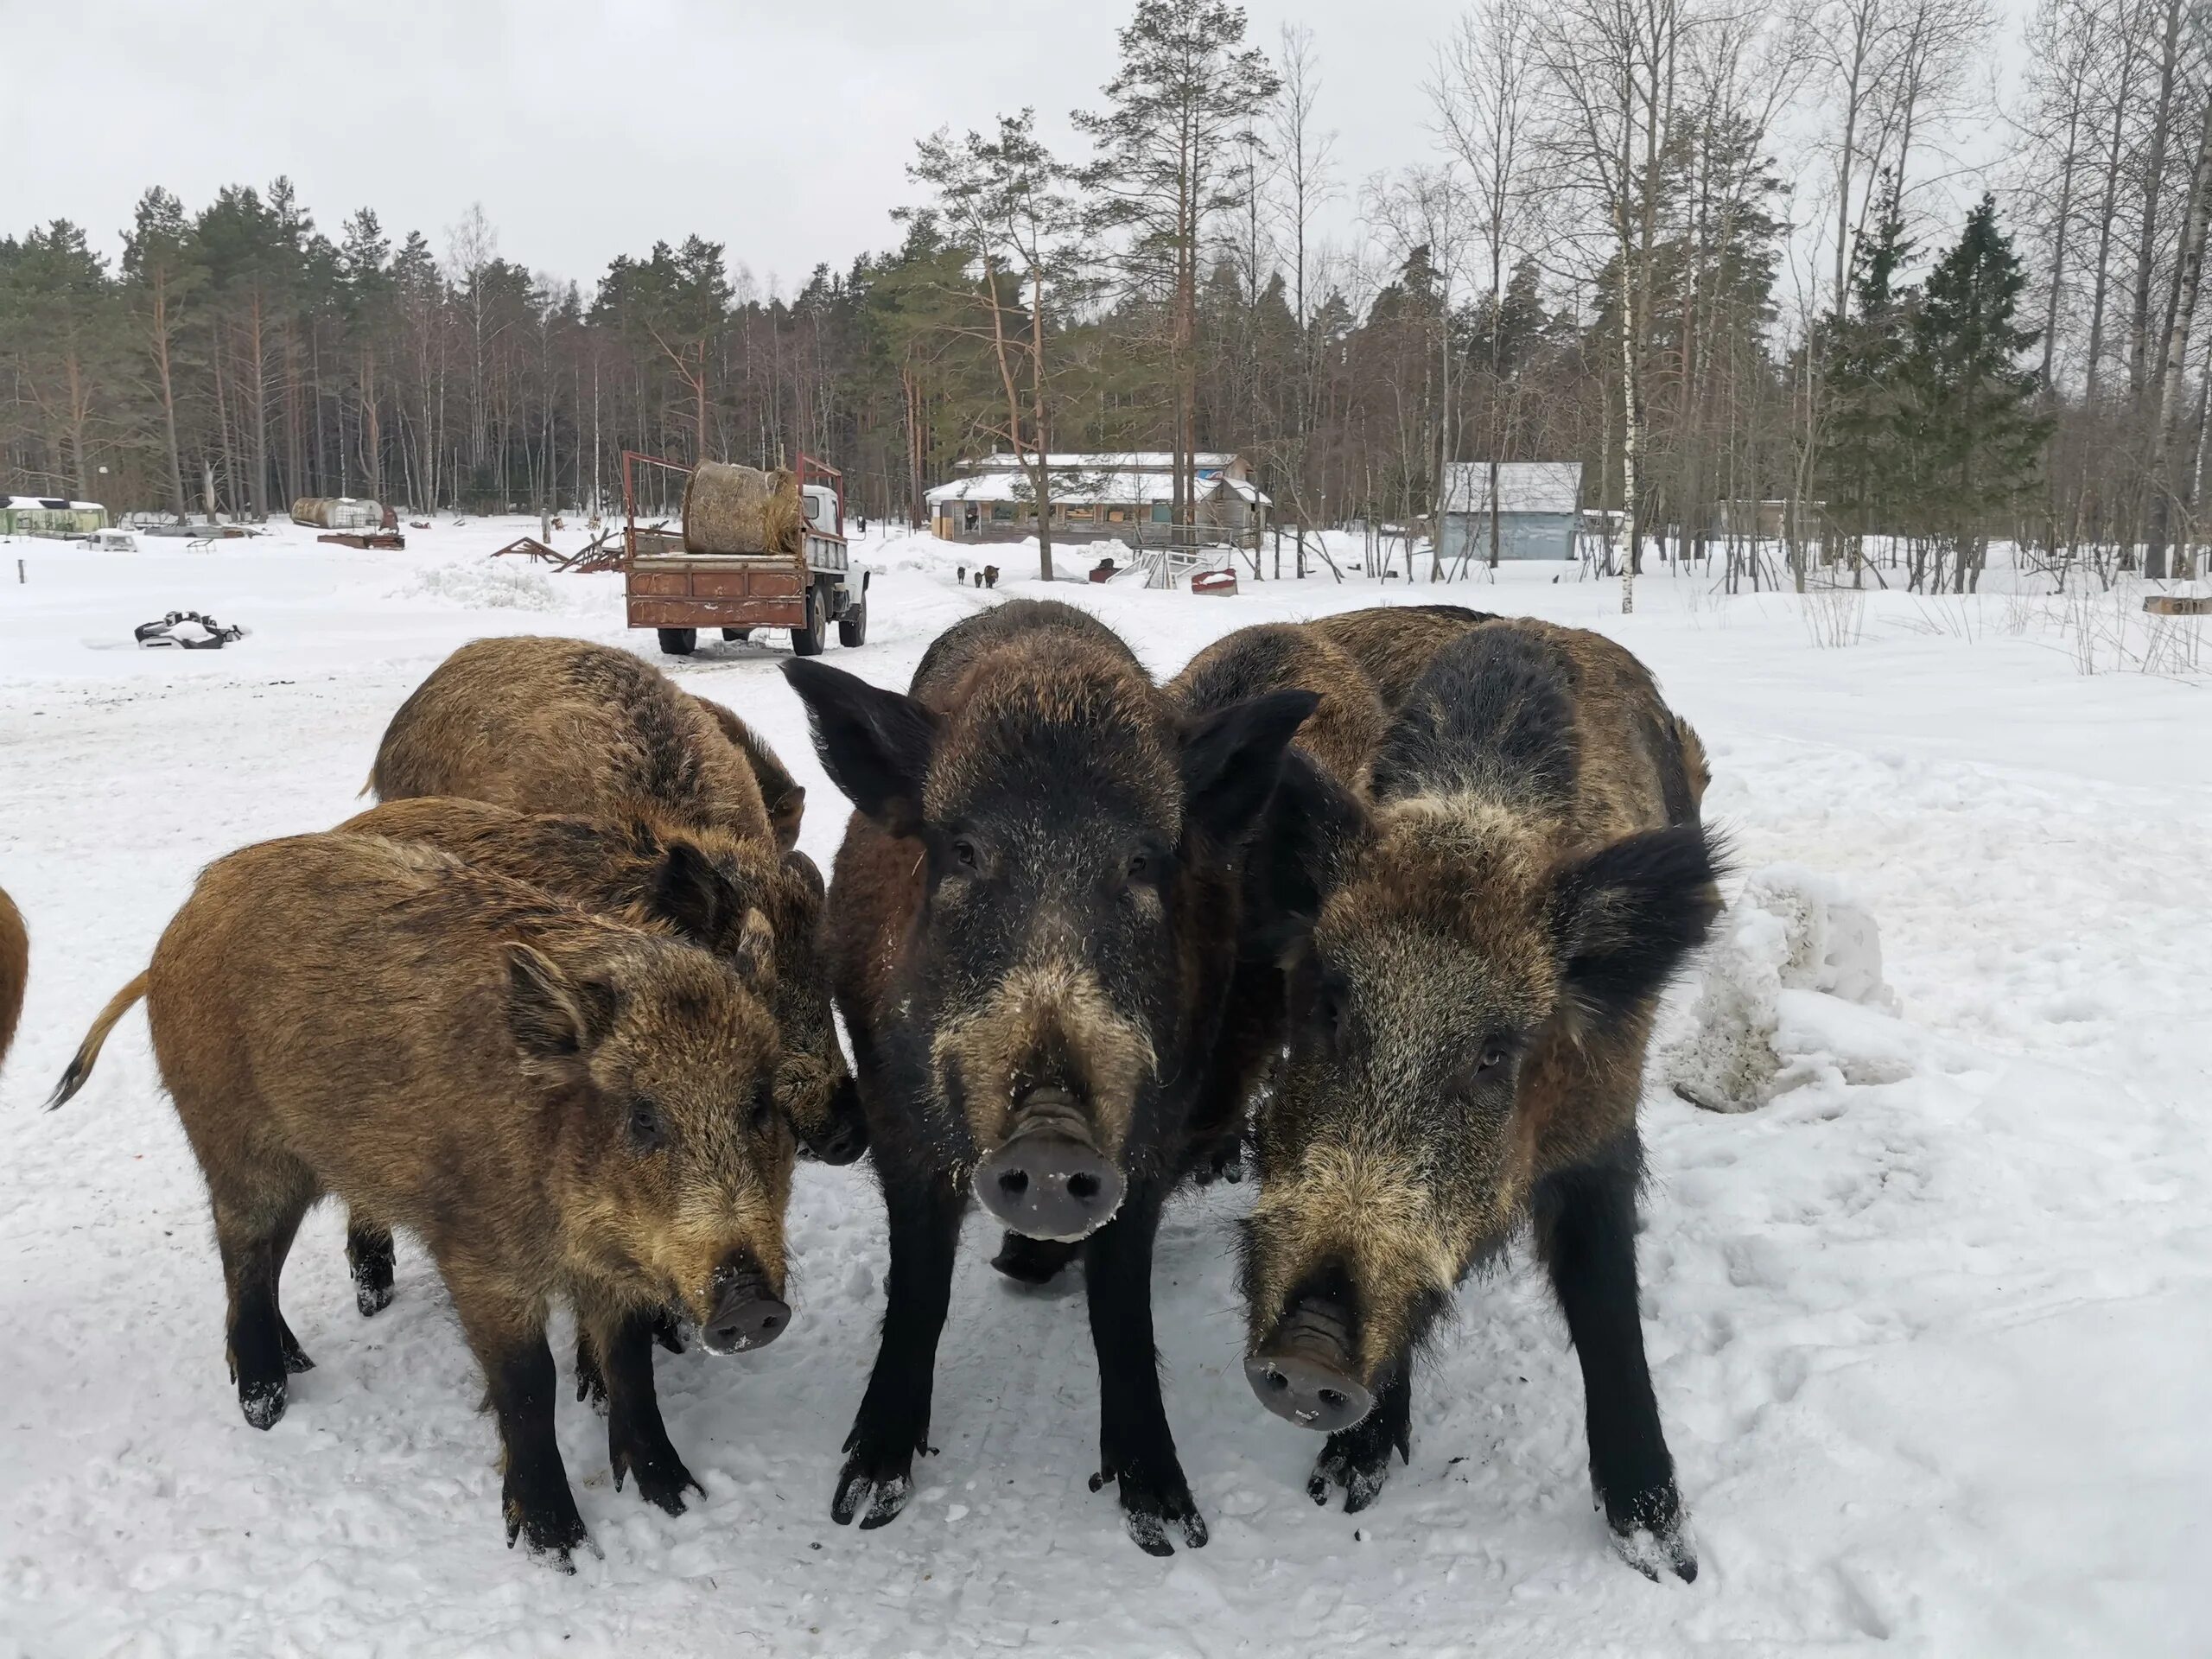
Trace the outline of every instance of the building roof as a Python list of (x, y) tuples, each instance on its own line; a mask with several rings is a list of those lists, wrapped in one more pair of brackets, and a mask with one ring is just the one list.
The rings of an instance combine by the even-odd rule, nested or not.
[(0, 499), (0, 507), (14, 510), (79, 511), (105, 511), (101, 504), (57, 498), (46, 498), (22, 495), (10, 495)]
[[(1090, 473), (1088, 469), (1069, 469), (1077, 478), (1054, 480), (1053, 502), (1077, 505), (1146, 505), (1173, 500), (1173, 484), (1172, 474), (1143, 472)], [(997, 503), (1033, 502), (1035, 495), (1027, 474), (1020, 472), (992, 472), (978, 474), (931, 488), (925, 498), (931, 505), (954, 502)], [(1199, 499), (1226, 492), (1250, 505), (1271, 505), (1268, 497), (1248, 483), (1227, 477), (1199, 480)]]
[[(1045, 456), (1046, 466), (1053, 471), (1144, 472), (1172, 473), (1177, 457), (1171, 452), (1053, 452)], [(963, 471), (995, 473), (1021, 470), (1022, 459), (1009, 452), (998, 452), (982, 458), (959, 463)], [(1192, 459), (1199, 472), (1224, 469), (1236, 462), (1236, 455), (1227, 453), (1199, 452)]]
[[(1498, 511), (1502, 513), (1573, 513), (1578, 509), (1582, 465), (1580, 461), (1498, 462)], [(1489, 462), (1453, 463), (1446, 470), (1446, 512), (1489, 513)]]

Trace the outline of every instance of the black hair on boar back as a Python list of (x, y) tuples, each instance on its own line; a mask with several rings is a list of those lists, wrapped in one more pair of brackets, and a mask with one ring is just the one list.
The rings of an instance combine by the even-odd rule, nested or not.
[[(1462, 1278), (1571, 1179), (1632, 1209), (1611, 1263), (1631, 1275), (1635, 1117), (1651, 1020), (1662, 987), (1703, 938), (1717, 908), (1718, 850), (1700, 823), (1669, 821), (1681, 798), (1677, 729), (1640, 664), (1602, 637), (1527, 620), (1499, 620), (1467, 630), (1443, 646), (1413, 686), (1376, 760), (1374, 800), (1363, 803), (1317, 768), (1289, 768), (1255, 855), (1280, 906), (1290, 1045), (1279, 1084), (1255, 1113), (1261, 1194), (1244, 1227), (1243, 1268), (1253, 1386), (1279, 1414), (1333, 1434), (1314, 1478), (1319, 1496), (1338, 1483), (1363, 1503), (1380, 1484), (1389, 1449), (1406, 1446), (1408, 1365)], [(1677, 1516), (1670, 1479), (1601, 1467), (1599, 1484), (1637, 1487), (1613, 1516)], [(1586, 1357), (1613, 1341), (1576, 1329)], [(1572, 1321), (1580, 1295), (1560, 1287)]]
[(210, 865), (157, 945), (144, 981), (156, 1062), (207, 1183), (228, 1294), (229, 1360), (247, 1421), (266, 1428), (284, 1411), (288, 1376), (309, 1366), (277, 1309), (278, 1276), (304, 1211), (327, 1193), (417, 1233), (441, 1268), (466, 1336), (483, 1367), (505, 1447), (506, 1531), (563, 1564), (585, 1535), (552, 1438), (553, 1368), (543, 1331), (549, 1299), (569, 1299), (606, 1367), (613, 1475), (675, 1512), (693, 1482), (668, 1443), (651, 1390), (651, 1322), (668, 1303), (686, 1310), (716, 1352), (757, 1345), (780, 1331), (792, 1141), (769, 1088), (777, 1045), (772, 1021), (733, 971), (704, 950), (588, 912), (435, 850), (374, 837), (327, 833), (251, 847)]
[(1148, 1552), (1169, 1554), (1171, 1528), (1193, 1546), (1205, 1541), (1159, 1400), (1149, 1302), (1151, 1245), (1161, 1205), (1179, 1173), (1191, 1098), (1217, 1017), (1235, 941), (1236, 852), (1272, 793), (1287, 746), (1315, 696), (1285, 690), (1190, 717), (1153, 684), (1123, 643), (1080, 610), (1050, 602), (1015, 601), (959, 624), (931, 647), (909, 695), (882, 689), (815, 661), (794, 660), (785, 671), (808, 709), (825, 770), (858, 810), (835, 866), (827, 937), (890, 1219), (893, 1290), (882, 1345), (839, 1478), (832, 1517), (880, 1526), (912, 1496), (912, 1454), (926, 1434), (934, 1352), (946, 1305), (960, 1216), (971, 1193), (1021, 1240), (1081, 1247), (1101, 1365), (1103, 1475), (1116, 1480), (1128, 1530)]

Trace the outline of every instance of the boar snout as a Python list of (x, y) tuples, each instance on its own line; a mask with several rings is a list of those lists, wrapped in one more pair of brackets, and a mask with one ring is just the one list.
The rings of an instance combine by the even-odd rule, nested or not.
[(979, 1200), (1003, 1225), (1030, 1238), (1068, 1242), (1083, 1238), (1109, 1222), (1118, 1210), (1126, 1185), (1120, 1170), (1095, 1147), (1090, 1126), (1069, 1092), (1057, 1088), (1038, 1088), (1024, 1097), (1014, 1110), (1007, 1140), (979, 1163), (973, 1185)]
[(765, 1274), (749, 1255), (738, 1255), (726, 1262), (715, 1275), (713, 1312), (701, 1327), (702, 1344), (710, 1352), (721, 1356), (759, 1349), (775, 1340), (791, 1320), (790, 1306), (771, 1291)]
[(1373, 1405), (1373, 1394), (1353, 1376), (1350, 1319), (1342, 1304), (1325, 1297), (1308, 1297), (1294, 1302), (1262, 1351), (1246, 1359), (1247, 1378), (1262, 1403), (1276, 1414), (1303, 1427), (1332, 1433), (1354, 1426), (1366, 1416)]

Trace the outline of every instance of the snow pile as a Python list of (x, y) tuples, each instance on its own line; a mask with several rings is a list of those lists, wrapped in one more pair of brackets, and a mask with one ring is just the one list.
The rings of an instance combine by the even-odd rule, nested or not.
[(1815, 1078), (1834, 1076), (1853, 1085), (1897, 1082), (1912, 1074), (1910, 1047), (1894, 994), (1884, 980), (1878, 934), (1873, 918), (1831, 878), (1796, 865), (1779, 864), (1756, 871), (1723, 918), (1704, 956), (1704, 982), (1692, 1013), (1695, 1028), (1665, 1052), (1665, 1074), (1676, 1093), (1710, 1110), (1733, 1112), (1754, 1109)]
[(528, 563), (500, 559), (486, 559), (433, 566), (419, 571), (397, 597), (429, 597), (461, 608), (557, 612), (569, 607), (545, 573)]

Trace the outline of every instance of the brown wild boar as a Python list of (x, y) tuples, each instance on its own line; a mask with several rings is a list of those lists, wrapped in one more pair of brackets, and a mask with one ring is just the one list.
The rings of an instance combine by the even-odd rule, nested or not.
[[(1316, 767), (1354, 794), (1364, 793), (1370, 762), (1387, 723), (1386, 713), (1363, 668), (1348, 650), (1309, 625), (1261, 624), (1234, 631), (1199, 652), (1168, 684), (1167, 692), (1192, 716), (1208, 715), (1249, 696), (1287, 688), (1310, 691), (1319, 699), (1294, 738), (1285, 770)], [(1261, 862), (1247, 855), (1243, 862), (1240, 937), (1218, 1037), (1210, 1055), (1192, 1127), (1200, 1180), (1241, 1178), (1245, 1116), (1282, 1046), (1284, 1014), (1281, 971), (1274, 957), (1277, 930), (1269, 925), (1269, 878)]]
[[(829, 1014), (828, 989), (815, 953), (823, 883), (811, 861), (781, 838), (784, 825), (795, 838), (804, 794), (766, 746), (733, 715), (683, 691), (664, 675), (628, 652), (583, 641), (527, 636), (477, 640), (457, 650), (410, 696), (385, 732), (368, 785), (383, 802), (427, 796), (464, 797), (532, 814), (563, 814), (714, 832), (757, 853), (751, 868), (772, 868), (779, 844), (790, 892), (813, 893), (812, 917), (772, 909), (786, 1056), (811, 1068), (785, 1079), (805, 1089), (785, 1101), (805, 1151), (829, 1162), (849, 1162), (865, 1149), (865, 1121)], [(767, 779), (785, 818), (773, 827), (762, 799), (761, 779)]]
[(1695, 1563), (1644, 1357), (1633, 1247), (1642, 1157), (1636, 1118), (1652, 1019), (1662, 985), (1700, 941), (1718, 908), (1715, 848), (1697, 816), (1701, 755), (1636, 658), (1601, 636), (1520, 619), (1461, 629), (1414, 679), (1374, 760), (1370, 799), (1312, 768), (1287, 768), (1255, 855), (1274, 883), (1288, 1013), (1288, 1058), (1255, 1110), (1255, 1149), (1262, 1192), (1244, 1227), (1243, 1270), (1251, 1386), (1271, 1411), (1330, 1435), (1308, 1489), (1320, 1503), (1338, 1485), (1357, 1510), (1380, 1490), (1392, 1449), (1409, 1454), (1411, 1362), (1467, 1274), (1529, 1219), (1583, 1370), (1592, 1484), (1624, 1554), (1643, 1572), (1694, 1577)]
[(555, 1371), (544, 1331), (549, 1301), (567, 1299), (605, 1363), (612, 1472), (673, 1515), (696, 1484), (668, 1440), (653, 1395), (650, 1330), (658, 1311), (672, 1302), (697, 1321), (709, 1350), (727, 1354), (772, 1341), (788, 1321), (783, 1224), (794, 1147), (771, 1090), (774, 1024), (729, 966), (693, 946), (605, 918), (432, 849), (367, 836), (323, 833), (251, 846), (210, 865), (158, 944), (143, 979), (157, 1065), (207, 1183), (228, 1297), (226, 1352), (246, 1421), (265, 1429), (284, 1413), (289, 1375), (311, 1368), (279, 1310), (278, 1280), (302, 1217), (320, 1197), (333, 1196), (415, 1231), (437, 1263), (484, 1376), (504, 1447), (505, 1531), (564, 1567), (586, 1535), (554, 1438)]
[(1303, 631), (1343, 650), (1357, 663), (1372, 685), (1385, 710), (1395, 713), (1440, 647), (1480, 624), (1494, 620), (1492, 614), (1456, 606), (1432, 604), (1379, 607), (1330, 614), (1305, 624)]
[(788, 664), (830, 777), (858, 809), (836, 860), (825, 941), (855, 1061), (890, 1223), (891, 1266), (882, 1341), (837, 1480), (832, 1518), (875, 1528), (897, 1516), (912, 1494), (912, 1460), (926, 1444), (936, 1349), (947, 1312), (961, 1218), (971, 1196), (1024, 1240), (1081, 1243), (1101, 1391), (1098, 1489), (1115, 1481), (1130, 1536), (1155, 1555), (1206, 1541), (1160, 1396), (1150, 1304), (1151, 1255), (1162, 1204), (1188, 1166), (1187, 1119), (1201, 1058), (1210, 1050), (1235, 934), (1233, 851), (1268, 798), (1287, 741), (1315, 699), (1294, 690), (1244, 701), (1204, 719), (1186, 719), (1098, 620), (1057, 601), (1014, 601), (961, 621), (931, 647), (905, 696), (809, 659)]
[(0, 890), (0, 1065), (4, 1065), (23, 1005), (29, 970), (29, 939), (21, 912), (4, 890)]
[(368, 785), (380, 801), (435, 794), (488, 800), (521, 811), (618, 816), (642, 804), (665, 818), (768, 843), (775, 837), (748, 746), (734, 745), (725, 734), (725, 718), (629, 652), (583, 641), (532, 635), (475, 640), (457, 649), (402, 703), (381, 740)]
[[(688, 830), (638, 817), (622, 823), (516, 813), (483, 802), (429, 796), (387, 803), (340, 824), (337, 832), (433, 844), (477, 868), (530, 882), (559, 897), (634, 925), (668, 931), (730, 961), (769, 1007), (787, 1041), (791, 1029), (818, 1029), (835, 1053), (826, 982), (815, 964), (812, 936), (819, 905), (810, 872), (787, 871), (778, 857), (714, 830)], [(801, 1137), (835, 1133), (828, 1105), (839, 1076), (828, 1076), (817, 1052), (785, 1049), (776, 1071), (777, 1096)], [(360, 1312), (372, 1316), (391, 1300), (394, 1263), (391, 1234), (372, 1217), (351, 1217), (346, 1248)]]
[(806, 792), (788, 771), (764, 739), (726, 706), (695, 694), (695, 698), (731, 743), (743, 753), (754, 775), (779, 849), (788, 851), (795, 847), (802, 827)]

